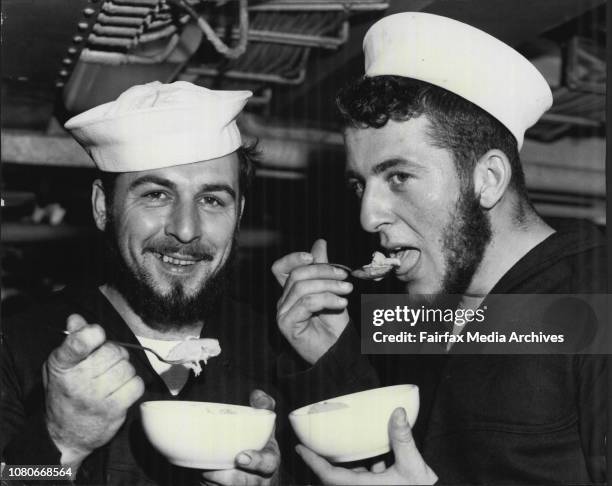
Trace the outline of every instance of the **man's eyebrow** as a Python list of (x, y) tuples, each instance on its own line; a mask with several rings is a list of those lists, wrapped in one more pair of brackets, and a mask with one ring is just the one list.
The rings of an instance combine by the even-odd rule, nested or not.
[(362, 180), (362, 178), (360, 174), (359, 174), (355, 171), (349, 169), (345, 171), (345, 179), (349, 180), (352, 179)]
[[(162, 177), (151, 175), (145, 175), (131, 182), (127, 190), (133, 190), (141, 186), (149, 183), (159, 185), (173, 190), (177, 190), (177, 185), (172, 181)], [(226, 192), (232, 199), (236, 200), (236, 192), (230, 185), (223, 183), (212, 183), (208, 184), (204, 184), (199, 188), (199, 192)]]
[(236, 192), (230, 185), (222, 183), (217, 183), (215, 184), (205, 184), (200, 187), (200, 192), (225, 192), (229, 194), (235, 201), (236, 197)]
[[(421, 167), (420, 165), (400, 157), (396, 157), (394, 158), (388, 159), (381, 162), (372, 167), (369, 171), (374, 175), (378, 175), (394, 167), (402, 165), (409, 165), (415, 167)], [(353, 179), (362, 180), (363, 178), (360, 174), (350, 169), (345, 172), (346, 179)]]
[(400, 165), (408, 165), (406, 164), (417, 165), (411, 163), (405, 159), (401, 158), (391, 158), (383, 161), (371, 168), (371, 173), (374, 175), (378, 175), (392, 168), (396, 167)]
[(170, 180), (165, 178), (153, 175), (145, 175), (138, 178), (131, 182), (128, 188), (129, 191), (133, 190), (139, 187), (139, 186), (151, 183), (154, 184), (167, 187), (171, 189), (176, 189), (176, 184)]

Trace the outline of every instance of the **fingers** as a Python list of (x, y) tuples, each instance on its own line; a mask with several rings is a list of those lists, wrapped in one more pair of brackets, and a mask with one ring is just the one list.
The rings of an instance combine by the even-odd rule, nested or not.
[[(312, 249), (313, 253), (293, 253), (282, 258), (273, 265), (272, 270), (278, 281), (283, 287), (283, 293), (277, 306), (281, 313), (286, 312), (295, 302), (298, 298), (307, 293), (320, 293), (326, 291), (335, 292), (342, 295), (348, 293), (352, 290), (352, 285), (348, 283), (341, 285), (332, 282), (322, 283), (299, 284), (299, 282), (332, 280), (339, 281), (345, 280), (348, 276), (348, 271), (327, 264), (327, 245), (324, 239), (315, 240)], [(303, 287), (309, 285), (315, 287)]]
[(311, 253), (314, 259), (314, 263), (328, 263), (327, 244), (326, 240), (322, 239), (317, 239), (312, 246)]
[(290, 272), (289, 276), (285, 281), (283, 293), (278, 302), (282, 303), (285, 301), (290, 292), (294, 291), (294, 287), (298, 282), (312, 280), (330, 280), (343, 281), (348, 277), (348, 273), (344, 270), (340, 268), (325, 264), (311, 264), (296, 268)]
[(245, 477), (238, 477), (240, 474), (245, 475), (235, 469), (225, 469), (227, 470), (209, 471), (202, 474), (203, 484), (209, 486), (209, 485), (220, 486), (242, 486), (255, 485), (256, 483)]
[(112, 343), (106, 342), (90, 354), (87, 360), (81, 363), (81, 367), (90, 369), (92, 378), (102, 375), (112, 368), (118, 363), (122, 361), (128, 363), (129, 357), (128, 351), (123, 347)]
[(296, 268), (301, 266), (308, 265), (313, 262), (313, 257), (310, 253), (304, 252), (296, 252), (285, 256), (275, 262), (272, 266), (272, 272), (280, 285), (284, 286), (289, 274)]
[(232, 469), (233, 470), (227, 470), (211, 471), (203, 472), (201, 479), (200, 486), (215, 486), (228, 485), (232, 484), (231, 482), (233, 474), (236, 471)]
[(276, 472), (280, 464), (280, 453), (277, 441), (272, 437), (261, 451), (251, 450), (241, 452), (236, 458), (236, 464), (241, 469), (255, 473), (262, 476), (270, 476)]
[(270, 484), (270, 480), (236, 469), (226, 469), (228, 470), (207, 471), (202, 474), (202, 484), (209, 486), (260, 486), (266, 484)]
[(274, 412), (275, 406), (275, 400), (270, 396), (263, 391), (258, 389), (256, 389), (251, 392), (249, 400), (250, 406), (255, 408), (262, 409), (266, 409)]
[(333, 466), (326, 460), (302, 445), (296, 445), (296, 452), (301, 456), (304, 461), (321, 480), (323, 484), (344, 485), (354, 485), (359, 484), (359, 473), (342, 468)]
[(233, 469), (217, 471), (209, 471), (201, 474), (205, 484), (210, 484), (234, 486), (239, 485), (253, 485), (270, 484), (280, 465), (280, 453), (277, 441), (272, 437), (261, 451), (249, 450), (241, 452), (236, 458), (237, 469)]
[(286, 282), (286, 286), (294, 285), (296, 282), (306, 280), (322, 280), (326, 279), (343, 280), (348, 277), (348, 272), (345, 270), (336, 266), (323, 263), (310, 263), (312, 264), (305, 265), (295, 268), (291, 271), (289, 279)]
[(384, 472), (386, 469), (386, 465), (384, 461), (378, 461), (372, 465), (370, 470), (371, 472), (376, 474)]
[[(285, 335), (301, 330), (306, 330), (306, 328), (296, 328), (295, 323), (306, 321), (316, 313), (326, 310), (342, 312), (348, 307), (348, 300), (333, 293), (329, 292), (319, 294), (314, 294), (305, 296), (299, 299), (293, 307), (279, 317), (279, 327)], [(337, 325), (343, 329), (348, 321), (348, 316), (345, 322), (338, 322)]]
[(144, 382), (138, 375), (134, 376), (106, 398), (106, 402), (109, 407), (113, 408), (126, 410), (136, 402), (141, 397), (145, 390)]
[(272, 266), (272, 272), (280, 285), (284, 286), (287, 279), (293, 270), (299, 267), (313, 263), (328, 263), (327, 250), (327, 242), (323, 239), (319, 239), (314, 242), (310, 253), (306, 252), (295, 252), (285, 256), (275, 262)]
[[(293, 285), (284, 299), (281, 299), (281, 303), (277, 314), (283, 315), (300, 300), (317, 295), (329, 293), (338, 296), (346, 295), (352, 292), (354, 286), (349, 282), (338, 280), (333, 280), (326, 279), (322, 280), (304, 280), (297, 282)], [(341, 272), (343, 270), (335, 269)]]
[(51, 353), (50, 360), (51, 364), (57, 369), (64, 370), (70, 369), (85, 359), (95, 350), (103, 344), (106, 338), (105, 333), (102, 327), (96, 324), (88, 325), (81, 316), (73, 315), (68, 319), (67, 326), (68, 330), (71, 331), (62, 344)]
[(121, 360), (94, 380), (95, 386), (95, 392), (102, 394), (99, 399), (104, 399), (113, 394), (133, 378), (136, 374), (134, 367), (126, 360)]

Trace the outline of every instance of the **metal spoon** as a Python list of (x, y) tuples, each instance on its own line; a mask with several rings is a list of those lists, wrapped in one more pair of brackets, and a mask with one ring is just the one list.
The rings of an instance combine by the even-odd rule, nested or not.
[(361, 268), (353, 270), (346, 266), (341, 264), (333, 263), (329, 263), (329, 265), (342, 269), (346, 271), (353, 277), (364, 280), (373, 280), (377, 281), (380, 280), (386, 276), (392, 271), (394, 267), (390, 266), (382, 272), (374, 274), (367, 272)]
[[(182, 359), (170, 360), (163, 357), (157, 352), (149, 347), (128, 343), (112, 340), (107, 340), (105, 341), (111, 343), (125, 347), (130, 348), (151, 352), (157, 359), (168, 364), (173, 365), (179, 365), (183, 364), (194, 361), (190, 359)], [(61, 332), (66, 335), (72, 334), (66, 330), (62, 330)]]

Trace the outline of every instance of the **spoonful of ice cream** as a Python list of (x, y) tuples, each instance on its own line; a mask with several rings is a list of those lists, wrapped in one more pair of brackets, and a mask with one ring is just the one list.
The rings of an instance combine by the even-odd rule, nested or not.
[(388, 258), (382, 253), (377, 251), (372, 254), (372, 261), (368, 264), (364, 265), (360, 268), (353, 270), (344, 265), (334, 263), (330, 263), (330, 265), (340, 268), (350, 273), (353, 277), (365, 280), (369, 280), (380, 281), (396, 267), (400, 266), (401, 262), (398, 258)]

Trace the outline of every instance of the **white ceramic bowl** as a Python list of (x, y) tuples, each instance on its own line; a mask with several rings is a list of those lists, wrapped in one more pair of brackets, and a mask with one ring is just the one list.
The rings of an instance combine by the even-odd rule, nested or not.
[(275, 420), (275, 412), (244, 406), (204, 402), (174, 401), (150, 401), (140, 404), (143, 427), (146, 435), (155, 448), (167, 458), (169, 462), (179, 466), (202, 469), (229, 469), (235, 467), (235, 458), (239, 452), (249, 449), (257, 450), (264, 447), (271, 435)]
[[(388, 423), (394, 408), (402, 407), (406, 410), (409, 423), (412, 427), (416, 420), (419, 408), (419, 392), (417, 386), (407, 384), (374, 389), (338, 397), (297, 409), (290, 413), (289, 418), (296, 435), (304, 445), (333, 462), (348, 462), (373, 457), (388, 452), (390, 448), (388, 433)], [(312, 411), (313, 406), (322, 410)]]

